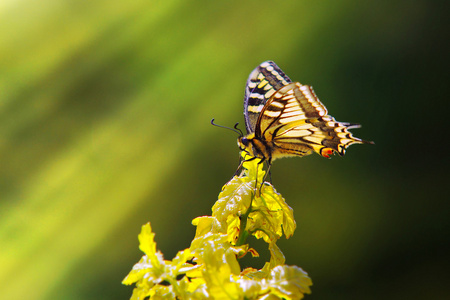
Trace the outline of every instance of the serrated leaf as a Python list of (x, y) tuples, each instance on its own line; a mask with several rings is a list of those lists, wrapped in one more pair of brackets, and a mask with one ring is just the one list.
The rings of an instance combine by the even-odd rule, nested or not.
[(219, 194), (219, 198), (213, 206), (212, 211), (213, 211), (212, 216), (217, 218), (217, 220), (223, 224), (226, 224), (227, 220), (230, 215), (237, 217), (245, 212), (249, 207), (251, 203), (254, 190), (250, 183), (251, 181), (246, 177), (239, 177), (235, 176), (224, 186), (223, 191)]
[(156, 250), (156, 244), (154, 241), (154, 233), (152, 233), (150, 223), (147, 223), (141, 227), (141, 232), (138, 236), (140, 243), (140, 248), (145, 254), (138, 263), (134, 265), (132, 269), (122, 282), (124, 284), (129, 285), (135, 282), (141, 281), (140, 284), (146, 288), (151, 288), (155, 284), (159, 283), (162, 279), (159, 279), (165, 271), (165, 265), (162, 253)]
[(271, 272), (267, 282), (270, 287), (271, 293), (281, 298), (286, 299), (290, 299), (295, 300), (304, 298), (304, 294), (311, 293), (310, 287), (312, 283), (311, 279), (308, 277), (307, 273), (300, 268), (296, 266), (288, 266), (284, 265), (275, 267)]
[[(214, 295), (214, 299), (239, 299), (241, 291), (238, 284), (233, 279), (233, 274), (236, 270), (232, 271), (235, 266), (234, 262), (230, 264), (230, 259), (232, 259), (229, 254), (227, 254), (225, 248), (214, 249), (209, 243), (205, 248), (203, 259), (205, 266), (203, 274), (207, 287), (208, 292), (210, 295)], [(236, 260), (237, 267), (239, 265)]]

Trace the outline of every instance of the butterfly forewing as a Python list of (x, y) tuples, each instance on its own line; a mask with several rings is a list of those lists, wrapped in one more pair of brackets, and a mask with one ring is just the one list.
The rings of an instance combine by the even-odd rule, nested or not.
[(254, 133), (258, 118), (265, 104), (277, 90), (292, 82), (275, 63), (271, 61), (266, 61), (261, 64), (250, 73), (245, 90), (244, 107), (244, 114), (247, 133)]

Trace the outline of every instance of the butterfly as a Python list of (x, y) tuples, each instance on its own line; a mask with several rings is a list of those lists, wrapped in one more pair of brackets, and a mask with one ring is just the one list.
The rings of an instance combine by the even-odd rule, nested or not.
[(343, 157), (348, 146), (361, 143), (373, 144), (373, 142), (363, 140), (353, 136), (349, 129), (361, 127), (357, 124), (336, 121), (333, 117), (328, 115), (327, 109), (317, 97), (311, 86), (292, 81), (273, 61), (265, 61), (253, 70), (249, 76), (245, 90), (244, 107), (244, 112), (247, 135), (241, 135), (238, 139), (238, 145), (241, 151), (245, 151), (252, 159), (261, 159), (261, 163), (265, 161), (270, 166), (274, 160), (279, 158), (297, 156), (302, 157), (315, 152), (324, 157), (328, 158), (336, 152)]

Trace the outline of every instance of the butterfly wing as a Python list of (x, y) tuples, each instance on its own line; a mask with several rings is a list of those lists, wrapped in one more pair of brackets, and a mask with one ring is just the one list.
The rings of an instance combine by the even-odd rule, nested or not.
[(256, 124), (261, 111), (266, 103), (276, 91), (292, 82), (276, 64), (272, 61), (266, 61), (261, 64), (250, 73), (245, 90), (244, 107), (244, 112), (246, 128), (248, 134), (255, 132)]
[(360, 127), (356, 124), (338, 122), (332, 117), (327, 115), (327, 109), (320, 101), (315, 94), (312, 87), (295, 82), (286, 85), (273, 94), (261, 111), (256, 123), (255, 136), (261, 137), (272, 149), (272, 159), (289, 156), (302, 156), (310, 154), (314, 151), (323, 156), (327, 157), (335, 151), (344, 156), (346, 148), (352, 144), (359, 143), (369, 143), (353, 136), (348, 130), (350, 128)]

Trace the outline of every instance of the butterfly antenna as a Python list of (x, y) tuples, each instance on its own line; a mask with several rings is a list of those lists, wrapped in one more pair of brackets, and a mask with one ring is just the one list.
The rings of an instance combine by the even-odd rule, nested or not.
[(211, 124), (214, 126), (221, 127), (219, 128), (224, 128), (230, 130), (231, 130), (237, 133), (241, 136), (243, 136), (243, 134), (241, 130), (237, 128), (237, 127), (239, 123), (236, 123), (234, 127), (235, 128), (232, 128), (220, 125), (214, 123), (214, 117), (211, 121)]
[(241, 129), (237, 127), (239, 125), (238, 121), (234, 126), (234, 130), (235, 128), (238, 132), (239, 131), (241, 137), (245, 136), (244, 135)]

